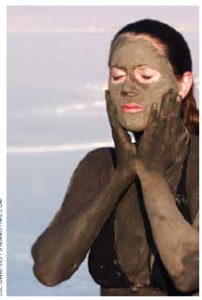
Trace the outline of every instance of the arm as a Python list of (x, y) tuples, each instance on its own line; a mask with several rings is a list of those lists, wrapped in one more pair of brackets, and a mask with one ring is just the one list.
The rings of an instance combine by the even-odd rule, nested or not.
[[(171, 94), (161, 101), (162, 103), (159, 114), (156, 109), (152, 110), (148, 126), (146, 128), (137, 153), (136, 166), (137, 174), (141, 182), (144, 198), (144, 202), (151, 226), (153, 235), (162, 260), (176, 287), (178, 289), (184, 292), (191, 292), (198, 289), (198, 256), (199, 239), (197, 230), (185, 220), (179, 211), (176, 205), (173, 190), (173, 186), (169, 185), (170, 182), (175, 182), (167, 177), (168, 173), (172, 175), (178, 182), (179, 176), (186, 153), (187, 145), (187, 133), (178, 114), (181, 105), (175, 102), (175, 97)], [(172, 172), (166, 172), (169, 168), (173, 168)]]
[[(123, 148), (129, 145), (129, 149), (134, 151), (133, 146), (128, 143), (126, 133), (113, 121), (113, 134), (117, 148), (117, 162), (116, 169), (110, 168), (106, 170), (104, 161), (100, 161), (98, 156), (95, 160), (90, 159), (89, 154), (79, 166), (74, 175), (68, 193), (66, 194), (64, 202), (60, 210), (51, 224), (37, 240), (33, 246), (32, 253), (35, 262), (34, 267), (34, 273), (39, 280), (46, 285), (51, 286), (55, 285), (64, 280), (69, 278), (73, 274), (85, 257), (95, 238), (110, 215), (115, 205), (119, 198), (125, 191), (130, 184), (134, 177), (123, 171), (125, 164), (128, 160), (128, 156), (124, 154), (125, 152)], [(119, 139), (124, 143), (118, 148)], [(101, 183), (101, 175), (106, 178)], [(103, 175), (103, 168), (105, 171)]]
[(189, 155), (187, 163), (186, 182), (186, 192), (188, 200), (188, 204), (191, 215), (192, 220), (194, 220), (196, 215), (199, 208), (199, 137), (195, 135), (191, 135), (190, 140), (190, 148)]
[(108, 182), (104, 189), (99, 191), (97, 195), (92, 195), (87, 201), (80, 203), (79, 199), (74, 199), (74, 205), (79, 205), (79, 209), (72, 209), (71, 207), (72, 201), (67, 201), (68, 194), (65, 199), (65, 203), (60, 211), (57, 215), (55, 220), (37, 240), (32, 249), (33, 257), (35, 261), (34, 270), (36, 277), (43, 283), (49, 286), (55, 285), (64, 280), (69, 278), (78, 267), (85, 257), (92, 243), (112, 211), (117, 200), (125, 187), (125, 180), (122, 179), (116, 171), (112, 171), (109, 175)]
[[(185, 220), (177, 208), (174, 197), (171, 191), (166, 179), (159, 175), (151, 172), (148, 172), (144, 170), (140, 176), (143, 192), (145, 205), (152, 229), (153, 236), (160, 254), (162, 260), (174, 283), (178, 289), (184, 292), (191, 292), (198, 289), (198, 278), (199, 240), (198, 231)], [(157, 189), (153, 187), (159, 187)]]

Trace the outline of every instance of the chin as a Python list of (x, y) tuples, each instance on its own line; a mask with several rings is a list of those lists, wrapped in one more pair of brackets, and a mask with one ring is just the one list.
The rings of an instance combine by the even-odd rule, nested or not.
[(138, 124), (134, 122), (135, 123), (131, 123), (123, 122), (124, 121), (120, 122), (123, 127), (127, 130), (133, 132), (143, 132), (146, 126), (147, 125), (143, 122), (138, 122)]
[(148, 116), (149, 118), (147, 111), (141, 111), (143, 112), (139, 112), (132, 114), (124, 114), (121, 112), (119, 112), (118, 117), (120, 123), (126, 130), (134, 132), (143, 132), (148, 122)]

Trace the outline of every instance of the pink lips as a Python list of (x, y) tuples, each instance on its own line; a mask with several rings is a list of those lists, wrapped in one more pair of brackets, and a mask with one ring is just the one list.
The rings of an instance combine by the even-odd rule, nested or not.
[(121, 106), (123, 112), (132, 113), (142, 111), (144, 110), (144, 107), (136, 103), (127, 103), (123, 105), (122, 104), (122, 108)]

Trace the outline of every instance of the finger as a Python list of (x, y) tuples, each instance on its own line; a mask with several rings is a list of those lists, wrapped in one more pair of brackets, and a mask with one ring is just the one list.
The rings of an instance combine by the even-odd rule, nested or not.
[(148, 143), (152, 143), (152, 141), (154, 137), (156, 130), (156, 129), (158, 126), (158, 108), (156, 104), (154, 103), (151, 108), (147, 124), (144, 131), (143, 136), (141, 140), (141, 148), (143, 149), (147, 147)]
[(170, 99), (170, 95), (171, 91), (169, 91), (163, 95), (161, 103), (159, 112), (159, 116), (160, 118), (164, 118), (167, 115), (168, 107)]
[(130, 135), (129, 134), (126, 129), (125, 129), (119, 124), (118, 124), (117, 128), (118, 138), (119, 136), (119, 141), (124, 144), (129, 146), (130, 145), (132, 144)]
[(190, 135), (188, 130), (185, 126), (185, 141), (186, 145), (188, 145), (190, 140)]
[(182, 104), (181, 106), (181, 101), (177, 100), (179, 99), (179, 96), (176, 92), (173, 96), (173, 99), (171, 100), (172, 104), (170, 108), (170, 114), (169, 112), (170, 116), (171, 116), (175, 118), (179, 118), (181, 114), (181, 110)]
[(170, 123), (169, 126), (171, 130), (171, 135), (174, 136), (172, 135), (176, 135), (178, 134), (179, 120), (180, 122), (179, 118), (175, 118), (177, 117), (173, 118), (170, 118), (169, 123)]
[(184, 124), (182, 120), (181, 119), (181, 124), (178, 126), (180, 127), (179, 130), (179, 136), (180, 134), (183, 141), (184, 139), (184, 143), (187, 145), (188, 145), (190, 137), (189, 131), (188, 130)]
[[(185, 158), (187, 154), (188, 150), (188, 146), (190, 138), (189, 132), (188, 131), (186, 127), (184, 125), (183, 131), (182, 133), (182, 128), (179, 129), (179, 134), (177, 140), (177, 142), (175, 146), (174, 153), (175, 151), (176, 161), (184, 161)], [(179, 127), (181, 127), (180, 125)]]
[(183, 103), (179, 102), (176, 100), (174, 113), (174, 117), (179, 118), (181, 118), (182, 104)]
[(147, 124), (144, 131), (144, 135), (145, 137), (148, 136), (152, 137), (155, 133), (157, 128), (158, 128), (159, 123), (158, 116), (158, 108), (156, 104), (154, 103), (151, 108)]
[(117, 112), (116, 107), (112, 101), (111, 98), (110, 94), (108, 90), (106, 90), (105, 93), (106, 105), (109, 121), (112, 127), (114, 128), (116, 124)]
[(161, 103), (160, 112), (159, 114), (161, 118), (166, 118), (171, 115), (175, 116), (177, 111), (178, 111), (177, 107), (179, 106), (179, 102), (177, 102), (177, 94), (174, 90), (170, 89), (167, 93), (164, 94)]
[(178, 94), (176, 99), (178, 103), (179, 102), (182, 102), (183, 99), (181, 95), (179, 94)]
[(177, 101), (177, 93), (175, 92), (173, 92), (171, 96), (171, 93), (169, 97), (168, 112), (168, 115), (173, 118), (174, 116), (174, 118), (179, 116), (180, 107), (180, 105), (181, 107), (180, 102)]
[(158, 113), (158, 109), (156, 104), (154, 104), (156, 103), (152, 104), (148, 120), (148, 126), (153, 123), (157, 121)]
[(170, 115), (165, 122), (165, 126), (164, 139), (166, 143), (172, 144), (173, 143), (174, 145), (178, 137), (179, 120), (178, 118), (172, 118)]
[(185, 156), (187, 152), (188, 146), (187, 148), (189, 141), (189, 133), (187, 129), (184, 125), (181, 119), (180, 122), (178, 118), (178, 126), (176, 131), (174, 135), (176, 143), (175, 144), (175, 148), (174, 153), (175, 151), (176, 158), (177, 160), (177, 156), (185, 157)]

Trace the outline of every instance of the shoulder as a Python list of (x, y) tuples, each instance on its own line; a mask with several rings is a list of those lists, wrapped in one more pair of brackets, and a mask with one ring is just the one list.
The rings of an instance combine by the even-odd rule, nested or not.
[(114, 167), (115, 161), (115, 149), (113, 148), (99, 148), (94, 150), (93, 150), (86, 154), (86, 156), (81, 160), (76, 168), (70, 181), (70, 187), (74, 183), (82, 184), (83, 185), (84, 183), (88, 185), (89, 186), (97, 184), (105, 179), (109, 173)]
[(104, 148), (98, 148), (89, 152), (83, 159), (81, 162), (84, 164), (90, 165), (91, 167), (94, 166), (100, 166), (98, 165), (105, 167), (103, 166), (112, 165), (115, 161), (115, 149), (113, 148), (108, 147), (106, 148), (102, 147)]
[(105, 185), (108, 179), (110, 171), (114, 168), (113, 165), (113, 155), (115, 155), (115, 149), (111, 148), (98, 148), (87, 153), (85, 157), (79, 162), (70, 179), (67, 190), (63, 205), (70, 202), (75, 200), (79, 203), (85, 202), (91, 196), (99, 191), (101, 187)]

